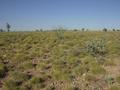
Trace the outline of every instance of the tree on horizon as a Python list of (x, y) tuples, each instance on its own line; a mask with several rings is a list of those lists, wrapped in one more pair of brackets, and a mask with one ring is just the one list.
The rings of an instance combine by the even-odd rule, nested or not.
[(8, 32), (10, 31), (11, 25), (8, 23), (6, 23), (6, 27)]

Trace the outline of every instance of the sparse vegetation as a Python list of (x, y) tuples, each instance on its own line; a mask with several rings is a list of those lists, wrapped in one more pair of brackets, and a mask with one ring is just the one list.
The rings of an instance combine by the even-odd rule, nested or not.
[(120, 32), (115, 32), (111, 31), (103, 32), (93, 31), (81, 32), (85, 30), (83, 29), (82, 31), (76, 30), (67, 31), (62, 28), (59, 28), (59, 29), (51, 31), (31, 32), (4, 32), (0, 33), (0, 89), (3, 90), (108, 90), (119, 90), (120, 80), (120, 71), (119, 73), (120, 67), (120, 60), (119, 62), (120, 56)]

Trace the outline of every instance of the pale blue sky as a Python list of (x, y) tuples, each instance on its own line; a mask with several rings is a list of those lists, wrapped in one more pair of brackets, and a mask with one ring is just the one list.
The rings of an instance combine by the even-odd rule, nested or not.
[(63, 26), (69, 28), (84, 28), (82, 27), (89, 28), (95, 28), (93, 29), (100, 28), (105, 28), (103, 27), (110, 28), (120, 28), (120, 0), (0, 0), (0, 27), (5, 27), (6, 22), (10, 23), (11, 24), (13, 29), (15, 30), (20, 29), (18, 30), (26, 29), (45, 28), (50, 28), (58, 26)]

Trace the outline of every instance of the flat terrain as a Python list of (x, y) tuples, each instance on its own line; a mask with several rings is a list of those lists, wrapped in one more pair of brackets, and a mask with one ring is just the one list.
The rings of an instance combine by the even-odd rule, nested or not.
[(0, 90), (120, 90), (120, 32), (112, 32), (88, 31), (84, 32), (78, 31), (67, 31), (59, 30), (57, 31), (46, 31), (38, 32), (40, 31), (32, 32), (1, 32), (0, 35)]

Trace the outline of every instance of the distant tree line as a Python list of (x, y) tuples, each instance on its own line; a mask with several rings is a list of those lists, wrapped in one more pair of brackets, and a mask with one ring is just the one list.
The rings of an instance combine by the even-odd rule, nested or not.
[[(88, 29), (83, 28), (81, 29), (80, 30), (83, 31), (88, 31)], [(72, 31), (79, 31), (79, 30), (79, 29), (75, 29)]]
[[(112, 31), (120, 31), (120, 29), (114, 29), (110, 30), (106, 28), (103, 28), (102, 30), (103, 32)], [(73, 29), (73, 31), (80, 31), (84, 32), (85, 31), (89, 31), (89, 29), (81, 28), (83, 29)]]
[[(6, 30), (5, 30), (1, 28), (0, 31), (1, 32), (7, 32), (5, 31), (9, 32), (11, 31), (10, 28), (11, 30), (11, 25), (8, 23), (6, 23)], [(82, 32), (87, 31), (89, 31), (89, 29), (81, 28), (83, 29), (73, 29), (73, 31), (77, 31), (81, 30)], [(62, 27), (59, 27), (57, 28), (53, 31), (60, 30), (67, 30)], [(107, 31), (111, 31), (111, 30), (106, 29), (108, 28), (103, 28), (102, 31), (107, 32)], [(38, 31), (43, 32), (45, 30), (41, 29), (37, 29), (34, 31)], [(112, 31), (119, 31), (120, 31), (120, 29), (112, 29)]]
[[(108, 30), (109, 29), (105, 28), (101, 31), (107, 32)], [(112, 31), (120, 31), (120, 29), (112, 29)]]
[(43, 29), (37, 29), (34, 31), (38, 31), (43, 32)]
[[(106, 29), (108, 28), (103, 28), (102, 30), (103, 32), (112, 31), (120, 31), (120, 29), (115, 29), (113, 28), (112, 30)], [(89, 29), (81, 28), (83, 29), (73, 29), (73, 31), (80, 31), (84, 32), (85, 31), (89, 31)]]

